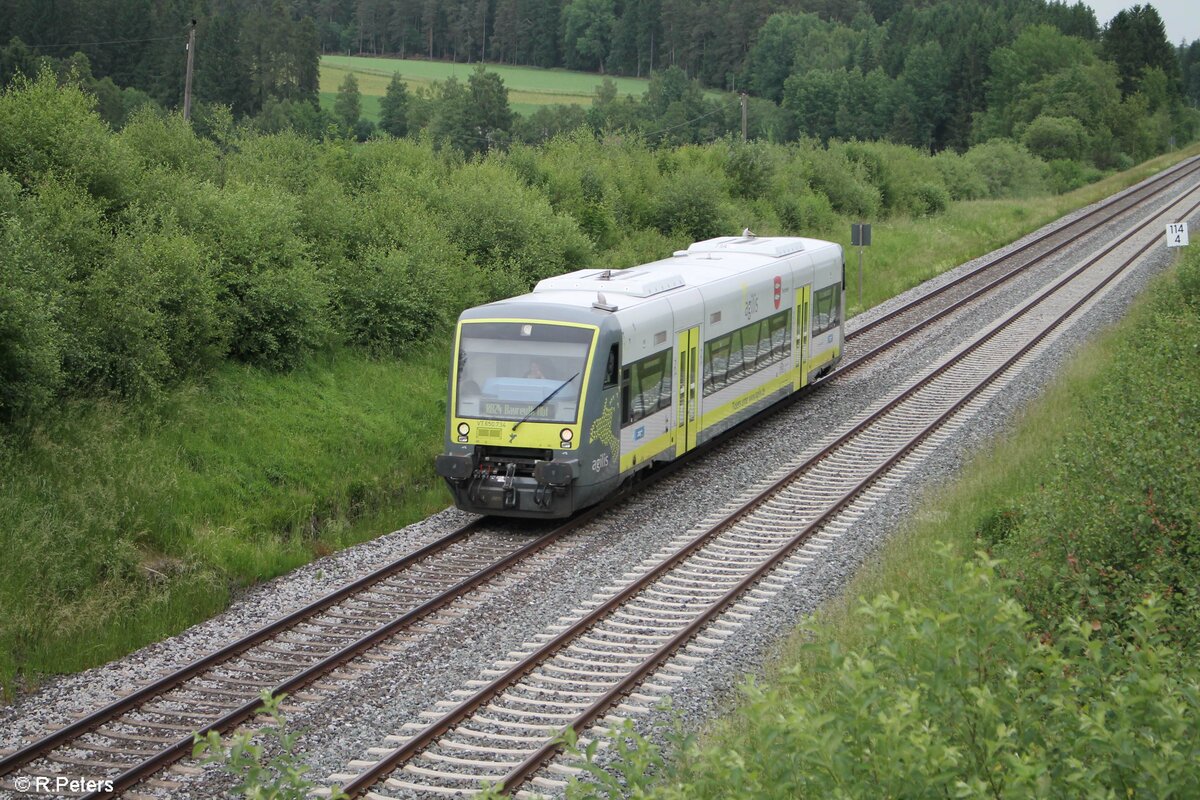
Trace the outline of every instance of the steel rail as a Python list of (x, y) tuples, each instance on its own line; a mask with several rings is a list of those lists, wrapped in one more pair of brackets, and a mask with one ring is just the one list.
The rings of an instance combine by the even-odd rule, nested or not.
[[(620, 592), (576, 621), (462, 702), (343, 787), (348, 795), (355, 798), (519, 681), (615, 609), (690, 556), (735, 521), (745, 515), (853, 437), (989, 341), (1149, 225), (1154, 218), (1145, 221), (1015, 311), (981, 337), (918, 381), (755, 497), (739, 506)], [(911, 451), (1053, 331), (1153, 245), (1152, 239), (1037, 334), (1034, 338), (955, 403), (818, 519), (818, 523), (811, 524), (705, 612), (588, 708), (569, 726), (578, 732), (683, 646), (700, 628), (727, 607), (815, 530)], [(560, 742), (552, 739), (518, 766), (498, 785), (505, 791), (514, 791), (562, 747)], [(1196, 202), (1184, 215), (1190, 215), (1200, 204)]]
[(65, 743), (86, 733), (157, 696), (176, 688), (188, 680), (306, 620), (335, 605), (348, 597), (409, 568), (414, 564), (440, 552), (463, 539), (480, 524), (477, 518), (441, 538), (378, 569), (285, 616), (134, 691), (0, 759), (0, 776), (6, 775)]

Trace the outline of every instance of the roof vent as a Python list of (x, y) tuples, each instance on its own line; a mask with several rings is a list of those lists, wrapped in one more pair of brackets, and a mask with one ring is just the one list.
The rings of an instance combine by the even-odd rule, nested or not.
[(602, 291), (607, 294), (647, 297), (686, 285), (684, 279), (678, 274), (663, 275), (655, 271), (643, 269), (613, 270), (590, 269), (544, 279), (536, 285), (534, 292), (561, 291), (584, 291), (590, 293)]
[(609, 304), (606, 299), (604, 294), (597, 292), (597, 300), (593, 302), (592, 307), (602, 311), (615, 312), (619, 309), (615, 304)]

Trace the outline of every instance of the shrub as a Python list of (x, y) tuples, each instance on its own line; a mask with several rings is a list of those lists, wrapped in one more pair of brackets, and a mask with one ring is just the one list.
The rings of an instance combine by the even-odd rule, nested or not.
[(759, 143), (748, 143), (727, 139), (725, 144), (726, 150), (724, 165), (724, 172), (729, 182), (730, 192), (734, 197), (749, 199), (757, 198), (766, 192), (772, 177), (774, 166), (768, 149)]
[(1055, 159), (1047, 164), (1046, 180), (1051, 190), (1061, 194), (1075, 189), (1099, 179), (1101, 172), (1095, 168), (1080, 162), (1069, 159)]
[(484, 162), (465, 166), (449, 179), (440, 202), (453, 241), (486, 270), (501, 268), (514, 271), (519, 281), (528, 286), (540, 279), (584, 266), (591, 253), (591, 246), (573, 219), (555, 212), (543, 196), (531, 190), (513, 173), (502, 166), (499, 160), (490, 159)]
[(678, 234), (697, 241), (716, 236), (723, 232), (719, 199), (724, 194), (719, 181), (709, 173), (696, 169), (690, 169), (672, 174), (664, 183), (657, 197), (652, 214), (652, 225), (665, 235)]
[(943, 183), (954, 200), (971, 200), (983, 198), (988, 195), (988, 186), (984, 177), (961, 155), (947, 149), (933, 157), (933, 164), (942, 176)]
[(951, 200), (950, 194), (942, 185), (935, 183), (921, 183), (913, 187), (911, 195), (912, 200), (908, 204), (911, 211), (918, 216), (929, 215), (940, 213), (947, 209)]
[(1043, 173), (1044, 164), (1021, 145), (1006, 139), (995, 139), (972, 147), (964, 156), (964, 161), (975, 171), (982, 176), (987, 188), (986, 196), (992, 198), (1029, 196), (1044, 189)]
[(809, 236), (832, 230), (838, 218), (827, 197), (822, 194), (815, 194), (810, 191), (805, 191), (797, 194), (789, 193), (777, 193), (774, 198), (774, 206), (777, 214), (786, 231), (793, 234)]
[(952, 557), (946, 559), (944, 588), (926, 605), (904, 603), (894, 593), (859, 603), (865, 644), (849, 652), (838, 645), (836, 631), (819, 630), (805, 667), (784, 671), (781, 689), (765, 691), (751, 684), (742, 744), (705, 752), (702, 761), (656, 794), (663, 798), (914, 797), (1191, 796), (1200, 791), (1200, 778), (1193, 766), (1200, 753), (1192, 719), (1200, 702), (1200, 666), (1167, 645), (1155, 633), (1165, 621), (1163, 607), (1151, 597), (1141, 604), (1127, 644), (1099, 640), (1091, 623), (1064, 622), (1057, 647), (1037, 641), (1027, 615), (997, 575), (995, 561), (964, 564)]
[(53, 301), (34, 287), (26, 286), (21, 266), (16, 263), (0, 239), (0, 422), (9, 423), (47, 407), (64, 382), (60, 366), (64, 335), (55, 318)]
[(1186, 249), (1186, 251), (1178, 270), (1178, 282), (1181, 295), (1186, 303), (1194, 309), (1200, 312), (1200, 251), (1194, 245)]
[(328, 317), (327, 289), (309, 264), (299, 264), (290, 268), (257, 272), (236, 280), (231, 287), (233, 295), (237, 298), (231, 347), (234, 356), (246, 362), (277, 369), (289, 369), (299, 365), (315, 351), (327, 343), (330, 332)]
[(150, 106), (145, 106), (134, 113), (133, 117), (116, 137), (116, 141), (132, 152), (144, 168), (163, 167), (179, 172), (184, 172), (197, 179), (215, 180), (218, 175), (217, 149), (213, 143), (196, 136), (190, 124), (179, 115), (173, 114), (168, 115)]
[(428, 222), (423, 228), (414, 222), (406, 246), (373, 249), (341, 268), (338, 275), (337, 302), (341, 315), (341, 324), (350, 342), (376, 354), (398, 354), (413, 344), (449, 327), (461, 310), (480, 301), (483, 290), (481, 276), (463, 253), (455, 248)]
[(1082, 123), (1071, 117), (1052, 116), (1043, 114), (1034, 119), (1026, 128), (1021, 138), (1023, 143), (1032, 154), (1046, 161), (1057, 159), (1069, 159), (1078, 160), (1086, 154), (1088, 147), (1088, 134)]
[(837, 212), (865, 219), (877, 216), (882, 206), (881, 192), (867, 180), (865, 166), (850, 161), (843, 150), (828, 150), (810, 145), (798, 150), (796, 165), (813, 190), (824, 194)]
[(18, 75), (0, 95), (0, 171), (8, 172), (28, 189), (53, 173), (68, 176), (80, 182), (92, 195), (114, 203), (124, 201), (133, 167), (115, 144), (108, 126), (95, 113), (95, 99), (75, 86), (59, 86), (53, 73), (44, 69), (35, 80)]

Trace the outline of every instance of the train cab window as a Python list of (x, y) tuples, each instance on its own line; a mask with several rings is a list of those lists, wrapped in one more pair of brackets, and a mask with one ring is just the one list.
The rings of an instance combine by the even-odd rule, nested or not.
[(616, 386), (618, 382), (618, 378), (620, 371), (619, 343), (614, 343), (611, 347), (607, 357), (606, 367), (604, 375), (603, 388), (608, 389)]

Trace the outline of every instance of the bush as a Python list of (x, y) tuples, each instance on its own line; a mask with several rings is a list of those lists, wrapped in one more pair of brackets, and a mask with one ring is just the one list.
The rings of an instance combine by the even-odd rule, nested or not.
[(936, 183), (921, 183), (913, 187), (909, 206), (913, 213), (918, 216), (930, 215), (940, 213), (947, 209), (951, 201), (950, 193), (941, 185)]
[(964, 159), (970, 168), (982, 176), (987, 188), (986, 196), (992, 198), (1029, 196), (1045, 189), (1043, 177), (1044, 163), (1034, 156), (1023, 146), (1006, 139), (994, 139), (973, 147), (964, 155)]
[(108, 127), (95, 112), (95, 99), (75, 86), (59, 86), (53, 73), (44, 69), (35, 80), (18, 75), (0, 95), (0, 171), (7, 171), (26, 188), (33, 187), (52, 173), (76, 179), (94, 196), (111, 203), (121, 203), (126, 196), (133, 167), (117, 146)]
[(777, 192), (774, 197), (774, 208), (786, 232), (796, 235), (812, 236), (832, 230), (838, 218), (826, 195), (805, 191), (798, 194), (787, 192)]
[(877, 217), (883, 205), (880, 190), (868, 181), (865, 166), (850, 161), (843, 150), (827, 150), (811, 144), (797, 152), (796, 166), (814, 191), (824, 194), (837, 212), (864, 219)]
[(258, 272), (237, 280), (231, 287), (233, 295), (237, 298), (231, 349), (234, 356), (246, 362), (276, 369), (289, 369), (297, 366), (328, 342), (330, 331), (328, 316), (327, 289), (310, 265), (301, 264), (291, 268)]
[(1097, 180), (1101, 177), (1101, 172), (1094, 167), (1069, 159), (1055, 159), (1047, 164), (1047, 182), (1051, 190), (1060, 194), (1070, 191)]
[(53, 301), (34, 287), (24, 286), (22, 271), (4, 248), (0, 253), (0, 422), (7, 423), (39, 411), (48, 406), (63, 384), (61, 361), (64, 335), (55, 318)]
[(652, 224), (660, 232), (667, 235), (678, 234), (694, 241), (705, 240), (729, 231), (723, 229), (719, 199), (724, 194), (719, 181), (708, 173), (695, 168), (669, 175), (658, 194), (652, 214)]
[(755, 199), (767, 191), (774, 169), (774, 165), (768, 149), (759, 143), (748, 143), (728, 139), (726, 143), (726, 156), (724, 164), (724, 172), (728, 180), (732, 196), (745, 199)]
[(164, 167), (177, 172), (184, 172), (197, 179), (206, 180), (215, 180), (219, 173), (216, 147), (209, 141), (197, 137), (190, 124), (179, 115), (174, 114), (168, 115), (150, 106), (146, 106), (138, 110), (115, 139), (134, 154), (144, 168)]
[(1086, 615), (1108, 628), (1125, 629), (1132, 624), (1140, 597), (1158, 594), (1172, 614), (1171, 627), (1181, 648), (1194, 651), (1200, 639), (1200, 608), (1196, 592), (1200, 582), (1200, 477), (1192, 466), (1200, 462), (1200, 387), (1195, 378), (1200, 371), (1200, 317), (1181, 300), (1198, 281), (1192, 255), (1181, 270), (1179, 295), (1164, 291), (1154, 293), (1140, 318), (1136, 333), (1114, 344), (1110, 362), (1071, 415), (1079, 420), (1056, 443), (1038, 490), (1021, 497), (1019, 529), (993, 551), (1006, 562), (1005, 572), (1019, 581), (1014, 592), (1046, 632), (1052, 630), (1059, 620), (1071, 615)]
[(337, 302), (341, 315), (340, 320), (348, 340), (374, 354), (398, 354), (413, 344), (449, 327), (462, 309), (481, 300), (483, 280), (474, 265), (430, 223), (420, 225), (413, 219), (405, 247), (374, 248), (341, 268), (338, 275)]
[(1084, 157), (1088, 149), (1088, 134), (1082, 123), (1071, 117), (1058, 117), (1043, 114), (1034, 119), (1027, 127), (1022, 135), (1022, 142), (1032, 154), (1046, 161), (1058, 159), (1068, 159), (1077, 160)]
[(943, 183), (954, 200), (971, 200), (983, 198), (988, 195), (988, 186), (984, 177), (960, 154), (948, 150), (940, 153), (933, 157), (933, 164), (942, 176)]
[(1178, 269), (1178, 282), (1181, 295), (1185, 302), (1195, 310), (1200, 311), (1200, 250), (1194, 245), (1184, 249), (1187, 250)]
[(440, 201), (452, 240), (485, 271), (500, 268), (513, 271), (519, 281), (528, 287), (538, 280), (584, 266), (591, 253), (591, 245), (573, 219), (555, 212), (543, 196), (529, 189), (515, 174), (503, 167), (498, 159), (490, 159), (484, 162), (468, 165), (454, 173), (448, 181)]

